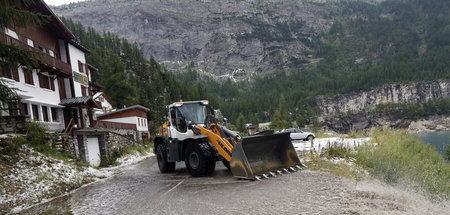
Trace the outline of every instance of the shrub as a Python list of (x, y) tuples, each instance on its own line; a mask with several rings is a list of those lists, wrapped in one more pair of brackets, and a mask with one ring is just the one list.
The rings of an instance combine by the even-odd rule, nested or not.
[(349, 147), (344, 146), (343, 144), (335, 143), (328, 143), (328, 147), (324, 149), (323, 155), (327, 157), (328, 159), (333, 158), (343, 158), (347, 159), (351, 157), (352, 155), (352, 149)]
[(422, 142), (414, 136), (408, 134), (404, 131), (400, 131), (384, 128), (373, 131), (373, 136), (376, 143), (364, 145), (357, 148), (356, 162), (366, 168), (372, 175), (381, 179), (387, 183), (396, 184), (409, 187), (430, 197), (435, 200), (443, 200), (448, 199), (450, 192), (448, 184), (450, 180), (450, 164), (444, 161), (442, 157), (438, 154), (433, 147)]

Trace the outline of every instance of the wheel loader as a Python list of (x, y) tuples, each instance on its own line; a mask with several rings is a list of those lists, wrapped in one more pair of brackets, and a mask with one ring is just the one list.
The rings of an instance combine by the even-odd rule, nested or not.
[(176, 162), (184, 161), (186, 167), (192, 176), (197, 177), (208, 176), (214, 171), (217, 161), (222, 161), (225, 166), (230, 169), (234, 177), (245, 179), (258, 180), (265, 177), (274, 176), (302, 169), (302, 165), (292, 144), (290, 138), (290, 133), (273, 133), (273, 131), (262, 132), (251, 136), (243, 137), (228, 129), (224, 125), (220, 125), (215, 118), (213, 109), (208, 104), (208, 100), (183, 102), (181, 100), (167, 106), (168, 110), (167, 120), (160, 128), (154, 139), (154, 151), (157, 157), (158, 165), (161, 173), (174, 173)]

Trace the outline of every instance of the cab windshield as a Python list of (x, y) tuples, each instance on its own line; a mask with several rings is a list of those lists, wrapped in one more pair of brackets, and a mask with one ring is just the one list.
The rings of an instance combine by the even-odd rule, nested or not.
[(206, 116), (206, 107), (200, 103), (184, 103), (179, 109), (184, 117), (186, 121), (190, 121), (196, 124), (203, 124), (205, 120)]

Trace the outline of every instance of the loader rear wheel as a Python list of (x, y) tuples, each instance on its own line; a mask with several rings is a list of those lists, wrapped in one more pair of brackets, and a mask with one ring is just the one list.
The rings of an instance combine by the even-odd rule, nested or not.
[(170, 162), (167, 160), (167, 156), (166, 151), (163, 145), (162, 144), (158, 144), (156, 148), (156, 152), (158, 164), (159, 168), (161, 173), (170, 173), (174, 172), (176, 163), (174, 162)]
[(211, 150), (207, 143), (200, 142), (202, 143), (192, 143), (187, 146), (185, 153), (185, 163), (188, 170), (192, 176), (197, 177), (207, 176), (211, 174), (214, 170), (216, 161), (214, 155)]

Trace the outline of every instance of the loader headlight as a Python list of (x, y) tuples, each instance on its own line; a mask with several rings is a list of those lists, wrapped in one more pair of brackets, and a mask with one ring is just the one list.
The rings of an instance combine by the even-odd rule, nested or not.
[(206, 106), (209, 105), (209, 101), (207, 100), (203, 100), (201, 101), (200, 101), (202, 105)]

